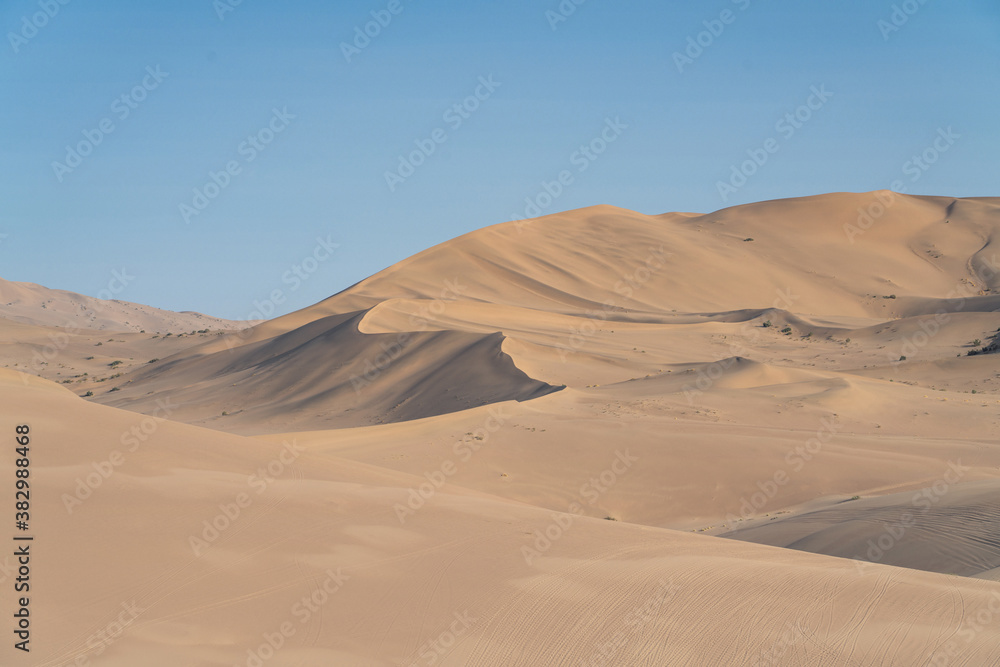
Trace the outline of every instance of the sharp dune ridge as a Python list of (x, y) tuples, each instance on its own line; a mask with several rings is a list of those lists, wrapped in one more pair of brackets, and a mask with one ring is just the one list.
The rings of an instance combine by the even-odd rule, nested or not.
[[(520, 223), (512, 222), (484, 228), (422, 252), (316, 305), (262, 324), (249, 332), (191, 350), (187, 367), (172, 358), (156, 375), (178, 372), (156, 386), (196, 386), (217, 399), (231, 394), (230, 407), (250, 412), (265, 404), (247, 393), (255, 383), (234, 377), (222, 394), (219, 390), (229, 373), (260, 371), (255, 344), (315, 329), (314, 321), (356, 312), (363, 313), (352, 330), (369, 346), (364, 353), (338, 339), (340, 353), (363, 364), (348, 369), (340, 384), (368, 388), (373, 376), (390, 375), (412, 356), (400, 349), (432, 332), (501, 333), (507, 338), (545, 347), (562, 360), (592, 344), (605, 345), (605, 337), (582, 334), (582, 329), (621, 323), (680, 325), (697, 315), (705, 324), (768, 321), (776, 329), (825, 338), (865, 335), (858, 318), (878, 323), (931, 315), (945, 308), (956, 319), (987, 310), (996, 298), (984, 292), (1000, 288), (1000, 272), (990, 269), (989, 239), (996, 233), (996, 205), (979, 201), (897, 195), (898, 202), (858, 238), (851, 235), (859, 214), (879, 193), (865, 195), (839, 194), (750, 205), (703, 216), (647, 216), (609, 206), (599, 206)], [(337, 400), (333, 415), (326, 411), (314, 415), (315, 428), (369, 424), (386, 405), (367, 410), (348, 400)], [(128, 376), (120, 394), (99, 399), (138, 411), (153, 405), (147, 371)], [(924, 244), (935, 227), (960, 256), (923, 257), (911, 249), (917, 238)], [(486, 390), (470, 402), (530, 397), (540, 388), (511, 386), (507, 391)], [(438, 406), (469, 407), (445, 393), (444, 379), (433, 388)], [(430, 416), (433, 412), (401, 411), (385, 415), (385, 421)], [(534, 376), (552, 388), (573, 383), (574, 377)], [(208, 348), (228, 360), (223, 371), (205, 360)], [(201, 412), (188, 418), (205, 424), (205, 396), (191, 395)], [(884, 253), (885, 229), (893, 230), (898, 252)], [(531, 369), (538, 361), (527, 356), (513, 359), (514, 368)], [(289, 374), (292, 362), (277, 364)], [(267, 428), (284, 429), (280, 419)], [(286, 389), (282, 401), (295, 395)], [(312, 356), (301, 355), (310, 367)]]
[[(4, 429), (31, 423), (37, 530), (48, 541), (36, 558), (47, 577), (39, 601), (39, 665), (63, 665), (84, 657), (103, 665), (241, 664), (287, 622), (291, 628), (268, 664), (341, 665), (446, 664), (460, 665), (665, 664), (983, 665), (1000, 663), (1000, 502), (1000, 354), (981, 353), (1000, 333), (1000, 199), (912, 196), (878, 192), (830, 194), (738, 206), (707, 214), (647, 215), (607, 205), (485, 227), (419, 253), (307, 308), (241, 330), (223, 321), (195, 326), (190, 316), (100, 305), (65, 293), (1, 282), (0, 341)], [(124, 603), (142, 609), (112, 643), (92, 639), (118, 617)], [(94, 307), (91, 326), (69, 326), (49, 316)], [(14, 475), (10, 458), (0, 460), (0, 475)]]

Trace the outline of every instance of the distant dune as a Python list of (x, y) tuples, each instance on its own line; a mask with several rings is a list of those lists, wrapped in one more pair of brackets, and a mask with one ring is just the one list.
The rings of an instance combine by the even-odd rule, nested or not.
[(13, 282), (0, 279), (0, 318), (27, 324), (73, 329), (121, 332), (177, 333), (203, 329), (222, 330), (239, 330), (253, 323), (219, 319), (194, 312), (174, 312), (118, 300), (95, 298), (67, 291), (47, 288), (31, 283)]

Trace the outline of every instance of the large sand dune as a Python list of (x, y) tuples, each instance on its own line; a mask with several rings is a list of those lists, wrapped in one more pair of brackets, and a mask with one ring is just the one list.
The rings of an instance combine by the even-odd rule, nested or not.
[[(650, 215), (602, 206), (484, 228), (417, 254), (311, 307), (238, 331), (133, 332), (131, 313), (108, 310), (107, 330), (61, 329), (29, 303), (0, 324), (2, 428), (29, 421), (37, 438), (39, 603), (40, 665), (64, 665), (83, 655), (105, 665), (254, 664), (252, 654), (287, 622), (292, 631), (266, 665), (575, 664), (983, 665), (1000, 663), (1000, 555), (995, 494), (1000, 477), (1000, 354), (977, 354), (1000, 332), (1000, 199), (901, 196), (881, 191), (764, 202), (711, 213)], [(144, 610), (110, 646), (91, 640), (133, 602)], [(298, 601), (324, 588), (337, 590), (308, 615)], [(918, 519), (897, 536), (899, 523), (908, 512)], [(209, 540), (213, 520), (229, 525)]]
[[(838, 194), (741, 206), (702, 216), (683, 214), (649, 216), (605, 206), (484, 228), (422, 252), (316, 305), (177, 355), (161, 368), (126, 375), (118, 395), (99, 393), (96, 400), (141, 411), (153, 404), (141, 398), (166, 386), (210, 387), (220, 412), (245, 411), (230, 429), (249, 433), (256, 419), (262, 431), (275, 430), (274, 414), (243, 377), (259, 370), (260, 349), (283, 349), (285, 337), (312, 336), (320, 325), (357, 313), (351, 329), (365, 341), (313, 351), (299, 358), (351, 369), (348, 378), (363, 367), (383, 375), (386, 366), (425, 365), (424, 376), (439, 372), (442, 355), (401, 352), (397, 340), (418, 341), (431, 332), (503, 333), (503, 352), (511, 355), (514, 366), (541, 383), (584, 387), (662, 371), (666, 364), (742, 356), (779, 365), (849, 370), (897, 372), (899, 356), (936, 360), (962, 353), (970, 340), (987, 338), (998, 329), (992, 312), (1000, 285), (1000, 264), (989, 244), (1000, 229), (1000, 207), (994, 201), (896, 195), (883, 216), (860, 230), (859, 214), (888, 196), (882, 193)], [(308, 390), (285, 388), (283, 398), (309, 407), (301, 412), (299, 429), (368, 424), (373, 416), (354, 400), (313, 401)], [(441, 381), (419, 386), (422, 405), (458, 405)], [(374, 385), (362, 403), (380, 406), (394, 401)], [(428, 416), (436, 411), (409, 410), (397, 418)], [(222, 352), (228, 361), (208, 362), (209, 354)], [(195, 411), (188, 419), (205, 424), (206, 415)]]

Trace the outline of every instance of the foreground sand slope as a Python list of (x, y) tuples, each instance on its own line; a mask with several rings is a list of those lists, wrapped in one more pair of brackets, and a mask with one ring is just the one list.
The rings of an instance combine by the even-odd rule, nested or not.
[[(26, 387), (16, 373), (1, 371), (2, 432), (12, 435), (20, 422), (31, 425), (32, 513), (32, 665), (88, 664), (117, 666), (230, 665), (395, 665), (758, 664), (803, 665), (992, 664), (1000, 660), (1000, 584), (875, 565), (863, 571), (839, 559), (544, 510), (448, 485), (418, 504), (412, 497), (429, 480), (346, 460), (297, 442), (275, 443), (229, 435), (86, 403), (51, 382), (33, 379)], [(0, 478), (13, 479), (13, 456), (0, 459)], [(596, 464), (592, 474), (622, 469), (613, 458)], [(0, 615), (11, 619), (11, 597), (4, 595)], [(5, 642), (2, 663), (14, 664), (13, 649)]]

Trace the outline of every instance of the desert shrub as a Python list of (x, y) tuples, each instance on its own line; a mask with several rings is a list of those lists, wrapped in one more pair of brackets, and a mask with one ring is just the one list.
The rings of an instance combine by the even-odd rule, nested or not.
[[(1000, 331), (998, 334), (994, 334), (992, 342), (984, 346), (980, 349), (972, 349), (967, 352), (967, 356), (973, 356), (981, 354), (988, 354), (1000, 352)], [(972, 343), (982, 343), (978, 339)]]

